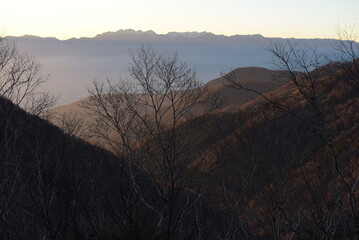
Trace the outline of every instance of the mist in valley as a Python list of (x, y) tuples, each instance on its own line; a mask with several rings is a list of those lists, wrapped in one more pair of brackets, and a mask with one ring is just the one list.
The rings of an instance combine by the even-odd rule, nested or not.
[[(209, 33), (170, 33), (163, 35), (139, 31), (127, 30), (121, 30), (114, 33), (105, 33), (92, 38), (86, 38), (63, 40), (52, 38), (42, 38), (31, 36), (11, 38), (17, 42), (19, 50), (33, 55), (43, 66), (44, 72), (50, 73), (50, 80), (43, 85), (43, 89), (59, 96), (58, 105), (67, 104), (88, 96), (88, 90), (94, 80), (105, 81), (109, 79), (116, 80), (128, 78), (128, 68), (131, 61), (131, 53), (143, 45), (151, 46), (154, 50), (163, 51), (177, 52), (181, 60), (196, 70), (197, 75), (200, 81), (207, 82), (216, 78), (238, 67), (261, 67), (273, 69), (272, 56), (266, 49), (273, 41), (287, 41), (283, 39), (266, 38), (260, 35), (238, 35), (230, 37), (214, 35)], [(307, 39), (300, 41), (310, 46), (316, 47), (320, 51), (330, 55), (335, 40), (317, 39)], [(289, 39), (294, 43), (300, 40), (294, 39)]]

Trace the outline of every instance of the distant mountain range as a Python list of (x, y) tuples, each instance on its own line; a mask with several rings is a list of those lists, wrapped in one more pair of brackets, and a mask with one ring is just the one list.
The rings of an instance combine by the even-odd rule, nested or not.
[[(266, 38), (260, 34), (242, 35), (233, 35), (229, 36), (225, 35), (217, 35), (210, 32), (199, 32), (195, 31), (189, 32), (177, 32), (173, 31), (165, 34), (158, 34), (152, 30), (144, 31), (140, 30), (126, 29), (121, 29), (113, 33), (112, 31), (102, 33), (92, 37), (71, 38), (66, 40), (83, 39), (95, 39), (118, 40), (122, 40), (128, 38), (138, 39), (140, 37), (144, 37), (156, 39), (158, 40), (178, 38), (189, 38), (193, 39), (197, 38), (202, 39), (206, 38), (209, 39), (226, 39), (243, 38), (241, 39), (248, 38)], [(35, 39), (40, 38), (44, 38), (34, 35), (25, 35), (20, 37), (21, 38), (31, 38)], [(45, 39), (50, 39), (59, 40), (54, 37), (45, 37)], [(12, 38), (14, 36), (7, 36)], [(14, 38), (20, 38), (16, 37)]]
[[(234, 35), (227, 35), (219, 34), (219, 35), (204, 31), (202, 32), (193, 31), (191, 32), (177, 32), (173, 31), (165, 34), (159, 34), (151, 30), (146, 31), (129, 29), (121, 29), (114, 32), (110, 31), (98, 34), (96, 36), (92, 37), (71, 38), (63, 41), (76, 40), (92, 39), (111, 40), (134, 40), (141, 41), (145, 40), (160, 41), (171, 41), (180, 39), (181, 40), (193, 41), (202, 40), (213, 41), (217, 40), (228, 42), (241, 40), (241, 44), (245, 42), (254, 44), (253, 43), (269, 39), (274, 40), (282, 40), (287, 38), (275, 38), (265, 37), (260, 34), (252, 34), (242, 35), (238, 34)], [(324, 42), (331, 43), (333, 39), (308, 38), (310, 39), (300, 39), (302, 40), (309, 41), (313, 44), (320, 42), (322, 43)], [(42, 38), (35, 35), (26, 35), (14, 38), (30, 38), (35, 39)], [(57, 38), (51, 37), (45, 37), (45, 39), (49, 39), (58, 40)], [(7, 37), (13, 38), (11, 35)]]
[(254, 66), (272, 69), (273, 67), (271, 54), (264, 49), (274, 42), (283, 43), (288, 40), (294, 43), (298, 41), (304, 45), (316, 48), (321, 52), (331, 55), (336, 39), (293, 39), (267, 38), (259, 34), (251, 35), (237, 35), (231, 36), (217, 35), (207, 32), (170, 32), (166, 34), (157, 34), (153, 31), (137, 31), (128, 29), (99, 34), (92, 38), (73, 38), (66, 40), (59, 40), (55, 38), (44, 38), (28, 35), (20, 37), (6, 37), (17, 42), (19, 50), (33, 55), (43, 66), (44, 73), (50, 73), (51, 77), (50, 81), (45, 85), (45, 89), (54, 94), (61, 95), (59, 104), (65, 104), (78, 100), (87, 96), (87, 89), (92, 86), (93, 79), (104, 80), (110, 78), (115, 80), (128, 77), (127, 69), (131, 61), (130, 52), (139, 48), (142, 44), (149, 45), (157, 51), (175, 51), (179, 53), (180, 59), (196, 70), (198, 76), (202, 81), (207, 82), (220, 76), (224, 72), (228, 72), (239, 67), (250, 67)]
[(116, 40), (132, 39), (136, 40), (139, 37), (147, 38), (145, 39), (150, 40), (160, 41), (167, 40), (173, 40), (178, 39), (190, 41), (197, 40), (207, 40), (211, 41), (216, 40), (228, 40), (239, 39), (243, 40), (250, 39), (255, 39), (259, 40), (264, 38), (261, 34), (247, 35), (234, 35), (232, 36), (218, 35), (208, 32), (195, 32), (197, 31), (191, 32), (169, 32), (166, 34), (158, 34), (151, 30), (147, 31), (143, 31), (139, 30), (138, 31), (131, 29), (127, 29), (125, 30), (121, 30), (114, 32), (107, 32), (99, 34), (94, 37), (95, 39)]

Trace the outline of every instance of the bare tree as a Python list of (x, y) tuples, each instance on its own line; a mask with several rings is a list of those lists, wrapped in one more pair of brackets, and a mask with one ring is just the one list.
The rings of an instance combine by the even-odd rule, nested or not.
[[(328, 162), (315, 162), (315, 158), (304, 147), (302, 155), (307, 157), (307, 161), (311, 162), (317, 169), (315, 173), (308, 174), (304, 164), (300, 181), (306, 188), (306, 193), (301, 195), (307, 199), (306, 205), (302, 206), (305, 213), (315, 222), (314, 237), (319, 236), (326, 239), (331, 239), (340, 231), (339, 227), (343, 222), (346, 214), (343, 209), (345, 205), (353, 217), (349, 221), (354, 234), (358, 239), (358, 221), (357, 194), (358, 176), (355, 167), (348, 170), (338, 153), (336, 145), (335, 135), (328, 122), (328, 106), (323, 105), (323, 100), (327, 96), (329, 84), (323, 80), (339, 67), (329, 61), (327, 57), (310, 48), (288, 41), (284, 44), (274, 43), (267, 49), (274, 55), (274, 64), (276, 68), (284, 72), (283, 79), (287, 79), (288, 91), (274, 96), (270, 94), (263, 94), (254, 89), (247, 88), (236, 81), (236, 76), (229, 75), (225, 76), (232, 87), (256, 93), (266, 102), (281, 112), (292, 117), (302, 125), (314, 137), (322, 143), (330, 154), (331, 165), (328, 169)], [(356, 45), (355, 41), (348, 41), (340, 40), (339, 45), (342, 55), (347, 59), (346, 66), (355, 72), (357, 62), (355, 50)], [(274, 191), (275, 195), (261, 195), (267, 204), (269, 199), (278, 199), (284, 208), (285, 199), (278, 191)], [(284, 172), (286, 176), (291, 176), (291, 167)], [(330, 181), (324, 182), (316, 179), (320, 176)], [(288, 188), (289, 181), (281, 182), (285, 185), (283, 189)], [(328, 197), (318, 196), (319, 191)], [(266, 193), (272, 193), (274, 189), (270, 188)], [(279, 228), (273, 228), (268, 232)]]
[(41, 113), (46, 109), (52, 106), (57, 99), (45, 92), (40, 92), (39, 89), (40, 85), (47, 81), (48, 76), (43, 74), (40, 64), (31, 56), (25, 53), (20, 53), (17, 48), (16, 43), (6, 39), (7, 38), (0, 38), (0, 96), (9, 100), (33, 114), (37, 115)]
[(337, 52), (338, 53), (336, 57), (338, 61), (342, 64), (343, 69), (349, 72), (354, 78), (356, 85), (359, 85), (359, 42), (358, 44), (359, 37), (355, 31), (356, 24), (350, 27), (342, 28), (339, 25), (336, 29), (337, 35), (339, 39), (338, 43), (334, 47)]
[(40, 91), (41, 84), (49, 78), (42, 73), (41, 66), (33, 57), (19, 52), (15, 43), (5, 38), (0, 38), (0, 128), (0, 173), (1, 177), (0, 182), (1, 199), (0, 197), (1, 221), (1, 236), (10, 239), (21, 239), (28, 229), (21, 229), (21, 223), (25, 220), (17, 215), (21, 210), (22, 201), (25, 197), (25, 192), (28, 185), (24, 183), (26, 164), (23, 159), (25, 158), (24, 149), (19, 150), (18, 146), (25, 146), (24, 137), (30, 126), (36, 118), (32, 115), (28, 117), (21, 113), (21, 108), (25, 109), (28, 113), (39, 115), (54, 104), (55, 100), (50, 94)]
[[(125, 159), (123, 168), (131, 180), (132, 193), (142, 205), (155, 219), (153, 231), (164, 239), (178, 238), (181, 234), (188, 235), (193, 234), (193, 226), (188, 222), (188, 217), (202, 196), (210, 174), (214, 168), (214, 164), (207, 161), (204, 155), (195, 163), (191, 163), (194, 151), (192, 143), (197, 136), (196, 131), (202, 124), (185, 121), (192, 117), (194, 109), (202, 104), (202, 100), (206, 90), (197, 79), (195, 72), (184, 63), (180, 62), (176, 53), (167, 52), (158, 54), (148, 47), (141, 47), (132, 57), (132, 63), (129, 68), (130, 80), (117, 83), (107, 82), (107, 84), (95, 83), (89, 100), (85, 105), (97, 119), (94, 133), (99, 138), (105, 140), (107, 145), (111, 146), (112, 150)], [(150, 181), (150, 185), (144, 185), (142, 175)]]

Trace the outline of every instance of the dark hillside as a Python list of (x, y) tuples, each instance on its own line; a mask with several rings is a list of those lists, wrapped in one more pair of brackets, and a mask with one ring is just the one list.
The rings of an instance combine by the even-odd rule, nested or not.
[(206, 202), (223, 212), (216, 219), (214, 231), (219, 235), (231, 234), (237, 238), (248, 236), (261, 236), (266, 239), (285, 239), (292, 236), (302, 239), (323, 236), (347, 239), (356, 239), (358, 233), (356, 228), (359, 199), (358, 183), (359, 177), (359, 92), (353, 75), (333, 65), (329, 65), (316, 70), (320, 73), (318, 80), (318, 109), (314, 109), (295, 86), (287, 84), (265, 95), (267, 99), (260, 97), (240, 107), (237, 113), (215, 113), (194, 119), (189, 124), (200, 122), (203, 129), (192, 143), (193, 153), (192, 168), (206, 156), (208, 163), (218, 166), (216, 176), (208, 190)]
[[(128, 186), (126, 175), (121, 169), (121, 164), (112, 154), (66, 134), (62, 130), (35, 116), (32, 116), (5, 99), (0, 99), (0, 188), (1, 192), (0, 203), (1, 214), (0, 229), (0, 239), (101, 239), (108, 234), (108, 230), (125, 233), (123, 229), (115, 230), (114, 209), (109, 209), (105, 203), (115, 202), (119, 205), (116, 210), (117, 215), (125, 214), (124, 206), (120, 202), (129, 194), (127, 190)], [(133, 230), (125, 228), (130, 232)]]
[[(124, 158), (113, 154), (67, 134), (61, 129), (38, 117), (29, 114), (5, 99), (0, 99), (0, 189), (2, 194), (0, 198), (1, 219), (0, 224), (0, 239), (26, 239), (30, 236), (34, 239), (163, 239), (155, 225), (158, 216), (153, 210), (146, 208), (145, 204), (157, 204), (154, 186), (149, 184), (147, 173), (143, 173), (134, 165), (129, 169), (131, 158)], [(188, 231), (185, 236), (193, 235), (192, 225), (196, 222), (193, 215), (186, 214), (186, 222), (182, 223)], [(179, 207), (186, 204), (186, 199), (179, 199), (178, 203)], [(186, 198), (194, 198), (194, 194), (185, 191)], [(142, 153), (136, 153), (137, 158), (143, 157)]]
[[(292, 84), (286, 84), (241, 106), (237, 112), (232, 113), (220, 111), (193, 118), (181, 124), (175, 129), (142, 141), (138, 146), (134, 155), (129, 155), (146, 167), (146, 173), (153, 178), (153, 184), (165, 190), (167, 185), (176, 184), (175, 197), (177, 204), (174, 208), (185, 206), (184, 199), (188, 192), (192, 192), (191, 198), (200, 197), (198, 201), (194, 201), (194, 215), (190, 214), (186, 220), (190, 224), (195, 217), (196, 221), (194, 233), (197, 239), (204, 235), (208, 239), (224, 238), (241, 239), (257, 238), (264, 239), (315, 239), (325, 236), (325, 238), (356, 239), (356, 222), (358, 199), (359, 166), (358, 162), (359, 102), (357, 89), (352, 75), (333, 64), (315, 70), (318, 95), (315, 104), (308, 101), (300, 90)], [(173, 164), (167, 174), (165, 164), (161, 165), (172, 153), (174, 157), (169, 162)], [(200, 191), (204, 179), (206, 191)], [(180, 235), (174, 234), (173, 239), (181, 239)], [(158, 215), (154, 214), (154, 221), (158, 221)], [(199, 200), (202, 205), (197, 206)], [(165, 199), (164, 203), (171, 202)], [(173, 136), (178, 137), (172, 141)]]

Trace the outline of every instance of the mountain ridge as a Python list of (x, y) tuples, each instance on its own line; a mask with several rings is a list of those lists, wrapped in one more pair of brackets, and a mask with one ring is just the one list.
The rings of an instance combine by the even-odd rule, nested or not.
[(9, 35), (4, 37), (13, 38), (30, 38), (55, 39), (59, 41), (78, 40), (85, 39), (120, 40), (121, 38), (125, 38), (137, 36), (144, 36), (158, 38), (178, 38), (201, 39), (205, 38), (220, 39), (236, 39), (240, 38), (263, 39), (285, 39), (292, 40), (296, 39), (301, 40), (338, 40), (333, 38), (304, 38), (282, 37), (276, 37), (264, 36), (260, 33), (252, 34), (235, 34), (231, 35), (219, 34), (214, 33), (205, 31), (184, 31), (186, 32), (178, 31), (170, 31), (166, 33), (157, 33), (153, 30), (144, 30), (124, 29), (120, 29), (116, 31), (108, 31), (99, 33), (92, 37), (87, 36), (79, 37), (72, 37), (65, 39), (60, 39), (56, 37), (50, 36), (43, 37), (37, 35), (27, 34), (20, 36), (15, 36)]

